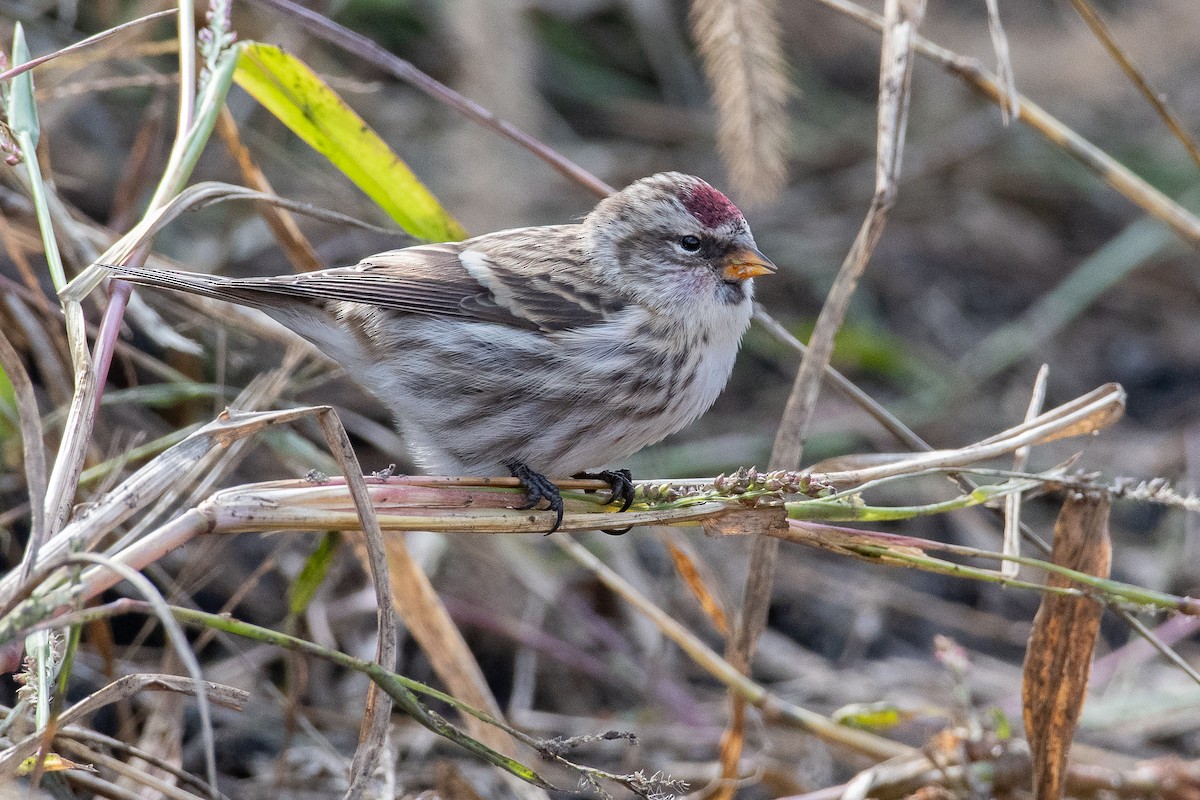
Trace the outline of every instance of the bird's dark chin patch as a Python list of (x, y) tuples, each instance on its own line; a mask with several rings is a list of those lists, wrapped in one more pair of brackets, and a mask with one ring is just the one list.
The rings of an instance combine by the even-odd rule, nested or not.
[(735, 305), (744, 301), (746, 297), (745, 284), (740, 281), (721, 281), (718, 285), (716, 294), (719, 301), (731, 305)]

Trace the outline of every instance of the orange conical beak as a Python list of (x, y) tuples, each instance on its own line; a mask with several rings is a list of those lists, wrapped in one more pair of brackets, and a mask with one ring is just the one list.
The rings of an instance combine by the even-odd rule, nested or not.
[(725, 281), (743, 281), (754, 277), (775, 273), (776, 267), (768, 258), (755, 248), (744, 248), (729, 253), (723, 260), (722, 276)]

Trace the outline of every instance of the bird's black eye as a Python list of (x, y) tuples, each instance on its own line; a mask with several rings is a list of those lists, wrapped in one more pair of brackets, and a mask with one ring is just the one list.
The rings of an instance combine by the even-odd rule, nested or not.
[(688, 235), (681, 238), (679, 242), (680, 247), (685, 251), (693, 253), (697, 252), (701, 249), (702, 243), (699, 237)]

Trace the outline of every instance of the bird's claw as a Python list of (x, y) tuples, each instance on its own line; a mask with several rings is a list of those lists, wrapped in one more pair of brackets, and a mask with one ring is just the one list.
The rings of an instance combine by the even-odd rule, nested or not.
[(545, 535), (553, 534), (562, 523), (564, 512), (564, 504), (560, 493), (556, 485), (546, 477), (520, 462), (512, 462), (507, 465), (512, 475), (520, 481), (527, 494), (527, 502), (523, 505), (515, 507), (519, 510), (527, 510), (535, 508), (539, 503), (545, 500), (547, 504), (547, 510), (554, 511), (556, 515), (555, 521)]
[[(596, 473), (580, 473), (574, 477), (602, 480), (609, 484), (611, 493), (609, 505), (620, 502), (621, 506), (618, 510), (618, 514), (629, 509), (635, 498), (635, 488), (630, 470), (626, 469), (619, 470), (607, 470)], [(605, 533), (611, 535), (620, 535), (628, 532), (632, 526), (620, 529), (600, 529)]]

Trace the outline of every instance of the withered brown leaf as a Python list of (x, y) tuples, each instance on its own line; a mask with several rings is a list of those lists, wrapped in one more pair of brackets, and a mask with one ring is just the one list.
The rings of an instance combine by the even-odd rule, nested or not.
[[(1056, 800), (1062, 796), (1070, 746), (1085, 697), (1094, 648), (1104, 607), (1094, 598), (1047, 594), (1043, 596), (1027, 646), (1023, 682), (1024, 722), (1033, 757), (1033, 789), (1037, 800)], [(1102, 577), (1108, 577), (1111, 563), (1111, 546), (1108, 527), (1110, 502), (1106, 493), (1071, 493), (1064, 503), (1055, 526), (1052, 560), (1055, 564)], [(1071, 587), (1069, 579), (1051, 574), (1046, 582), (1051, 587)]]

